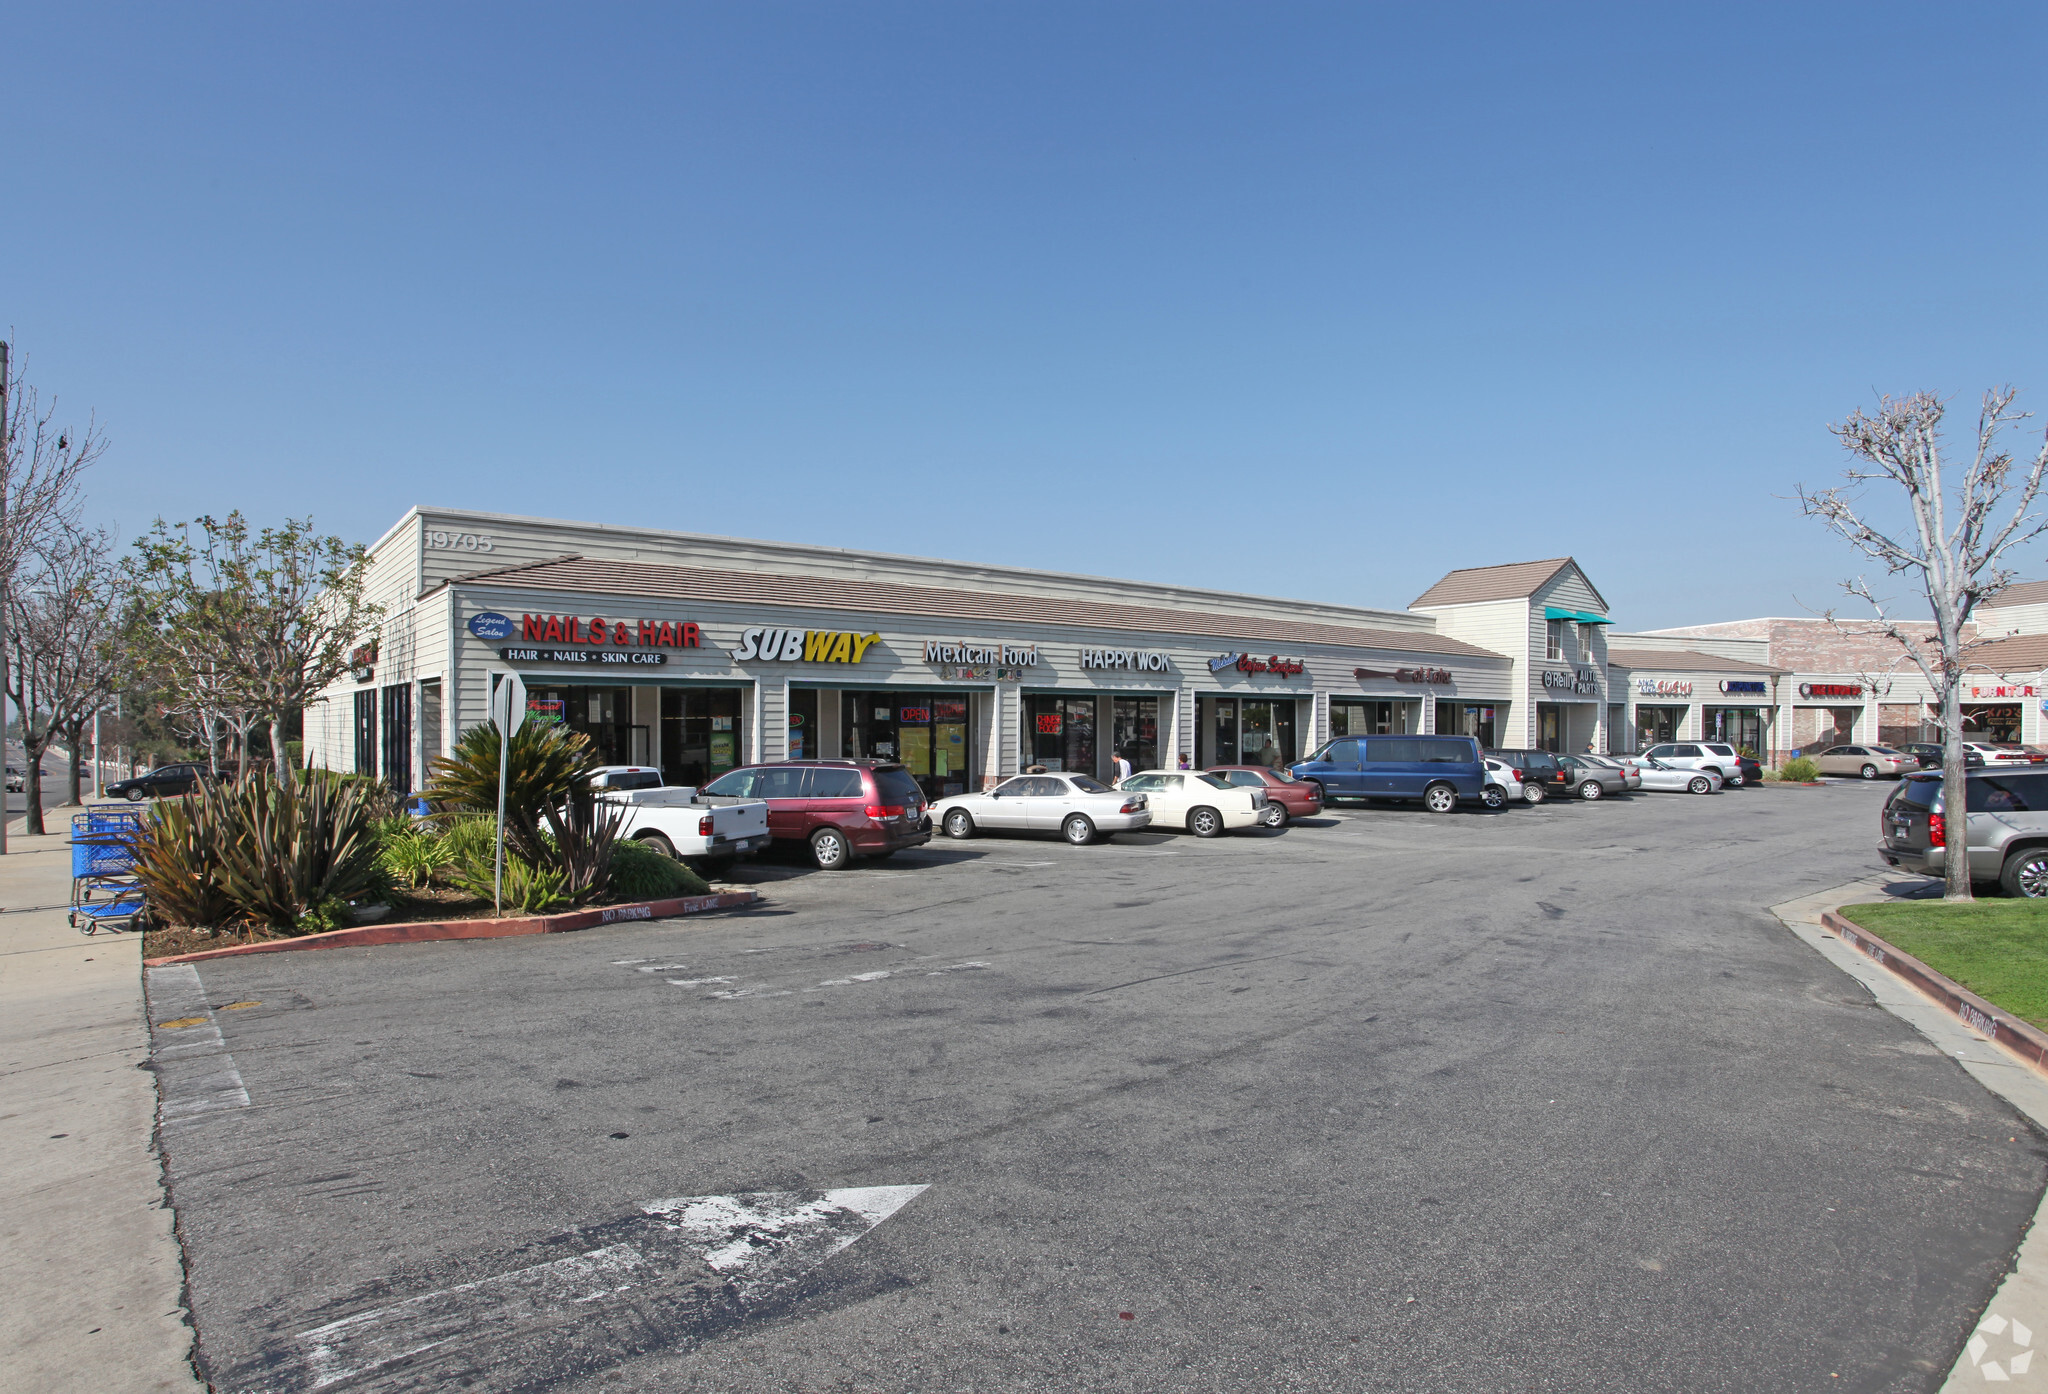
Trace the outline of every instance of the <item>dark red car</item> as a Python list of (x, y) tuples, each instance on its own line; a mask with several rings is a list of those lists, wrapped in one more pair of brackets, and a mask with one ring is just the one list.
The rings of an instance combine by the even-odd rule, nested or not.
[(816, 866), (826, 870), (846, 868), (857, 857), (881, 858), (928, 842), (932, 835), (923, 793), (905, 765), (873, 760), (818, 760), (755, 765), (733, 769), (700, 788), (700, 797), (766, 800), (770, 835), (776, 844), (806, 847)]
[(1268, 798), (1267, 811), (1262, 826), (1283, 827), (1294, 817), (1315, 815), (1322, 811), (1321, 787), (1314, 782), (1293, 779), (1286, 772), (1261, 765), (1221, 765), (1209, 767), (1207, 772), (1220, 776), (1235, 786), (1263, 789)]

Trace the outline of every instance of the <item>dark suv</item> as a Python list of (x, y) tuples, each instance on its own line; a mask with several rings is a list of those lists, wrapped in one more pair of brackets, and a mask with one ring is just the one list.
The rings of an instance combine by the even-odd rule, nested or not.
[(105, 793), (108, 797), (123, 798), (135, 803), (149, 797), (171, 797), (193, 792), (201, 781), (210, 781), (214, 777), (208, 767), (187, 763), (167, 764), (129, 779), (105, 785)]
[(1538, 804), (1548, 797), (1570, 795), (1574, 787), (1571, 773), (1554, 752), (1529, 749), (1488, 749), (1484, 755), (1514, 767), (1521, 775), (1522, 797), (1531, 804)]
[(746, 766), (728, 772), (700, 788), (699, 796), (709, 803), (724, 799), (759, 799), (767, 802), (769, 831), (774, 842), (786, 846), (806, 846), (817, 867), (828, 870), (846, 867), (857, 857), (881, 858), (929, 842), (932, 832), (922, 791), (904, 764), (872, 760), (820, 760)]

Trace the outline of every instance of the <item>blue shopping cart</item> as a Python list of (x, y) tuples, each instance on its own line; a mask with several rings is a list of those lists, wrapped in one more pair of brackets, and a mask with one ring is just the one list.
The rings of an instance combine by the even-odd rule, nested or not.
[(140, 831), (141, 810), (103, 806), (72, 817), (72, 882), (69, 923), (89, 936), (101, 928), (133, 928), (146, 909), (145, 895), (134, 870), (134, 842)]

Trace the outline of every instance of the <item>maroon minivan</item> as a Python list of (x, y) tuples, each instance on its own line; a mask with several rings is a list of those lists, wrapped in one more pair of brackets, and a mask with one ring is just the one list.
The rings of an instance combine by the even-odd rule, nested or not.
[(843, 869), (857, 857), (881, 858), (928, 842), (932, 835), (923, 791), (903, 764), (876, 760), (801, 760), (741, 767), (727, 772), (700, 788), (699, 796), (706, 799), (761, 799), (768, 803), (768, 823), (772, 841), (785, 846), (805, 845), (819, 869)]

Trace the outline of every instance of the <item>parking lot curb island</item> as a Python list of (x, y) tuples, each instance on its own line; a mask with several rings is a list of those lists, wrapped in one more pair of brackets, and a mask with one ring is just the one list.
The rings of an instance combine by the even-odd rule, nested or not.
[(588, 909), (559, 915), (371, 925), (291, 938), (231, 946), (144, 960), (150, 967), (252, 954), (467, 939), (485, 939), (569, 932), (615, 923), (661, 919), (749, 905), (760, 900), (759, 892), (749, 889)]
[(1972, 992), (1917, 959), (1831, 910), (1821, 913), (1821, 923), (1849, 945), (1909, 983), (1969, 1025), (2043, 1073), (2048, 1075), (2048, 1035)]

